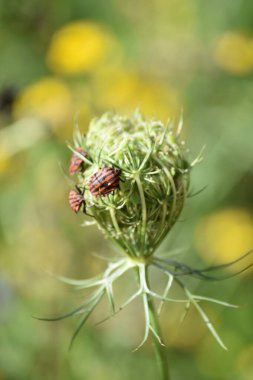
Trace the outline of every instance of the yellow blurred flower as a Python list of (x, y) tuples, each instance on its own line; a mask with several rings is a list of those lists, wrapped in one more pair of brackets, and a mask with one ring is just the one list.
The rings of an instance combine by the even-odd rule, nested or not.
[(253, 44), (251, 39), (245, 35), (241, 33), (233, 32), (227, 32), (219, 39), (216, 45), (214, 53), (214, 57), (218, 65), (225, 70), (234, 74), (247, 74), (253, 70)]
[(140, 108), (145, 115), (151, 117), (155, 115), (165, 121), (167, 120), (169, 116), (173, 116), (179, 112), (180, 108), (179, 104), (180, 104), (178, 92), (171, 86), (142, 76), (135, 72), (111, 69), (106, 69), (98, 73), (95, 80), (95, 93), (96, 103), (102, 111), (110, 109), (117, 109), (117, 111), (129, 114), (133, 112), (136, 108)]
[[(209, 216), (205, 219), (201, 221), (196, 231), (196, 242), (201, 255), (207, 262), (224, 263), (239, 258), (240, 256), (253, 248), (253, 217), (246, 210), (238, 208), (231, 208), (222, 210)], [(233, 270), (237, 270), (252, 262), (252, 258), (249, 257), (244, 259), (242, 264), (238, 266), (229, 268)]]
[(89, 21), (80, 21), (70, 23), (64, 26), (53, 35), (47, 54), (47, 62), (49, 67), (56, 72), (66, 74), (76, 74), (84, 72), (89, 72), (95, 69), (100, 64), (104, 63), (110, 54), (113, 60), (118, 58), (119, 48), (114, 37), (103, 27), (97, 23)]
[(63, 125), (73, 118), (72, 97), (70, 90), (64, 82), (59, 79), (52, 77), (46, 77), (27, 87), (18, 97), (14, 105), (14, 115), (16, 118), (29, 117), (34, 117), (42, 119), (49, 123), (51, 126), (56, 127), (63, 124)]

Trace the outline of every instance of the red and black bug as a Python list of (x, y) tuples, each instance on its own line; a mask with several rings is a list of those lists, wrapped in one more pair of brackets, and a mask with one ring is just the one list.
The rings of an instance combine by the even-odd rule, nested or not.
[(83, 192), (79, 189), (81, 188), (76, 187), (76, 190), (71, 190), (69, 193), (69, 204), (72, 210), (77, 214), (83, 205), (83, 212), (86, 213), (86, 203), (83, 196)]
[(120, 175), (121, 171), (114, 168), (115, 167), (110, 167), (106, 165), (104, 165), (104, 167), (92, 176), (89, 181), (89, 187), (91, 194), (97, 197), (100, 196), (105, 196), (111, 193), (120, 188)]
[[(73, 153), (70, 163), (69, 170), (70, 175), (72, 175), (76, 173), (82, 167), (83, 161), (80, 157), (80, 156), (75, 153)], [(87, 153), (82, 147), (79, 147), (75, 149), (78, 153), (84, 157), (87, 157), (88, 154)]]

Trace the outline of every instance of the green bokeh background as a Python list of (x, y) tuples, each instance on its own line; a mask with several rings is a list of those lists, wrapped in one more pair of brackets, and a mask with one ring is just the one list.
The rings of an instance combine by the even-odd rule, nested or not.
[[(233, 69), (216, 59), (217, 45), (226, 33), (231, 32), (246, 36), (248, 53), (253, 55), (253, 3), (249, 0), (230, 1), (176, 0), (125, 1), (121, 0), (94, 1), (88, 0), (27, 0), (6, 2), (0, 0), (0, 98), (5, 99), (6, 91), (11, 88), (14, 95), (14, 102), (0, 102), (0, 364), (0, 380), (82, 380), (98, 380), (159, 379), (151, 341), (136, 353), (131, 352), (139, 344), (143, 330), (143, 318), (141, 306), (137, 303), (120, 313), (116, 318), (100, 325), (95, 324), (110, 311), (106, 302), (101, 305), (78, 337), (72, 351), (68, 353), (68, 343), (77, 322), (75, 318), (54, 323), (41, 322), (32, 318), (33, 315), (58, 315), (80, 303), (85, 294), (76, 292), (58, 282), (49, 275), (47, 271), (75, 278), (84, 278), (101, 272), (107, 263), (96, 256), (113, 256), (116, 252), (95, 227), (80, 228), (84, 216), (72, 214), (67, 199), (71, 183), (64, 174), (68, 169), (70, 153), (66, 146), (66, 140), (71, 141), (75, 113), (81, 112), (79, 128), (85, 132), (90, 117), (110, 109), (127, 113), (138, 107), (151, 114), (163, 118), (166, 110), (163, 94), (168, 97), (168, 115), (178, 121), (181, 107), (184, 112), (185, 127), (183, 133), (190, 151), (189, 156), (192, 161), (205, 144), (204, 161), (195, 168), (192, 174), (192, 192), (207, 186), (201, 194), (189, 199), (180, 220), (161, 247), (160, 254), (180, 249), (177, 259), (200, 267), (218, 261), (205, 252), (205, 240), (202, 236), (204, 220), (225, 210), (231, 210), (238, 228), (229, 232), (230, 218), (218, 231), (217, 244), (206, 242), (207, 253), (213, 249), (233, 251), (234, 236), (239, 236), (237, 257), (252, 247), (245, 240), (253, 242), (253, 227), (241, 225), (236, 212), (243, 212), (252, 222), (253, 216), (253, 150), (253, 65), (243, 65), (239, 73), (232, 61), (244, 61), (243, 51), (238, 44), (227, 51)], [(189, 379), (214, 380), (249, 380), (253, 379), (252, 274), (250, 270), (244, 275), (221, 283), (189, 283), (196, 292), (240, 304), (240, 308), (236, 310), (209, 305), (204, 305), (229, 350), (224, 352), (208, 333), (203, 323), (194, 312), (190, 312), (184, 323), (179, 322), (182, 309), (168, 304), (161, 317), (164, 338), (167, 344), (173, 380)], [(109, 61), (102, 67), (73, 75), (58, 72), (47, 63), (46, 56), (54, 33), (66, 24), (77, 20), (92, 21), (106, 29), (117, 42), (121, 58)], [(56, 120), (44, 119), (39, 115), (16, 111), (19, 100), (26, 89), (46, 77), (55, 78), (66, 85), (72, 96), (69, 119), (62, 120), (61, 115), (66, 109), (55, 109)], [(122, 87), (118, 83), (118, 72), (126, 73), (127, 87), (134, 78), (128, 73), (134, 73), (136, 90), (119, 102)], [(133, 278), (125, 277), (118, 286), (118, 298), (124, 298), (133, 288)], [(225, 234), (231, 237), (231, 246), (222, 240)], [(154, 272), (154, 280), (159, 285), (162, 279), (156, 278)], [(107, 89), (110, 93), (110, 102), (106, 99)], [(104, 77), (103, 68), (109, 72)], [(82, 108), (88, 111), (82, 116)], [(136, 104), (131, 101), (133, 93)]]

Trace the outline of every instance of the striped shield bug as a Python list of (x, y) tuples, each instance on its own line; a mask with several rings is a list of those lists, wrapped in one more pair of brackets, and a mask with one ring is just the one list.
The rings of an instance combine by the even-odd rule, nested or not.
[(69, 170), (70, 175), (76, 174), (75, 173), (79, 170), (80, 170), (83, 164), (83, 161), (80, 156), (81, 155), (84, 157), (87, 157), (88, 154), (87, 153), (82, 147), (78, 147), (77, 149), (76, 147), (76, 153), (77, 151), (80, 155), (78, 155), (75, 153), (72, 155), (70, 163)]
[(110, 167), (106, 165), (103, 165), (105, 166), (93, 175), (92, 176), (89, 181), (89, 189), (92, 194), (93, 195), (97, 197), (100, 196), (105, 196), (113, 192), (118, 189), (119, 189), (120, 181), (120, 175), (121, 171), (114, 168), (115, 167)]
[(84, 192), (85, 191), (81, 191), (79, 187), (76, 186), (76, 190), (70, 190), (68, 200), (69, 198), (69, 204), (71, 209), (77, 214), (83, 205), (83, 212), (86, 213), (86, 205), (83, 194)]

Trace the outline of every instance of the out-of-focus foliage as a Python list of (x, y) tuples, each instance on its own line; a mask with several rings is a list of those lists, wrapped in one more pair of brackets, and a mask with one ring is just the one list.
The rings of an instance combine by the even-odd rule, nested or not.
[[(199, 267), (235, 259), (253, 247), (253, 155), (252, 151), (253, 131), (252, 123), (253, 117), (253, 4), (251, 0), (230, 1), (170, 0), (132, 1), (30, 0), (5, 2), (0, 0), (1, 49), (0, 98), (0, 379), (23, 380), (107, 379), (156, 378), (157, 374), (152, 346), (148, 344), (138, 353), (130, 352), (138, 343), (142, 334), (143, 322), (140, 305), (134, 304), (116, 318), (98, 326), (94, 326), (110, 309), (104, 303), (79, 336), (71, 354), (66, 350), (77, 319), (52, 323), (38, 322), (31, 315), (44, 316), (57, 315), (78, 305), (85, 294), (74, 293), (51, 277), (47, 271), (79, 279), (99, 273), (107, 264), (95, 255), (113, 256), (116, 252), (94, 227), (81, 228), (84, 217), (72, 213), (67, 204), (67, 193), (73, 185), (66, 175), (71, 153), (66, 146), (66, 140), (71, 140), (74, 120), (78, 119), (80, 129), (85, 133), (91, 118), (109, 109), (128, 114), (138, 107), (148, 116), (154, 115), (164, 121), (169, 118), (178, 120), (183, 109), (185, 124), (183, 135), (191, 149), (188, 158), (193, 159), (205, 144), (204, 160), (192, 173), (192, 193), (206, 186), (205, 190), (195, 197), (189, 198), (181, 218), (160, 250), (160, 254), (166, 254)], [(230, 352), (223, 352), (215, 343), (192, 309), (183, 323), (179, 322), (183, 312), (181, 305), (166, 306), (161, 315), (164, 337), (168, 345), (173, 379), (230, 380), (251, 380), (253, 376), (252, 359), (252, 271), (218, 284), (191, 282), (189, 287), (204, 294), (242, 305), (238, 310), (225, 310), (220, 306), (207, 306), (207, 310)], [(117, 295), (120, 300), (131, 293), (133, 279), (126, 277), (119, 286)], [(159, 288), (163, 280), (153, 274)], [(247, 266), (253, 259), (249, 257), (244, 261)], [(228, 275), (241, 269), (239, 264)]]

